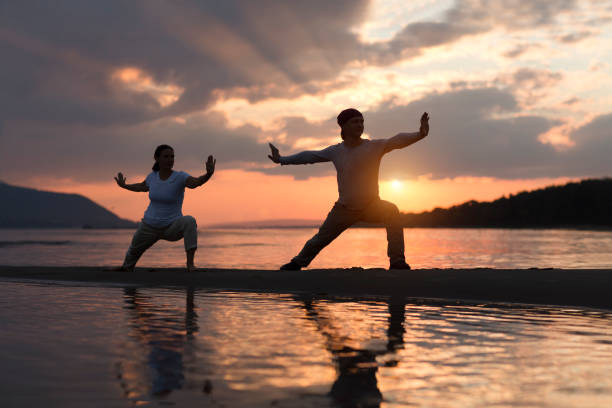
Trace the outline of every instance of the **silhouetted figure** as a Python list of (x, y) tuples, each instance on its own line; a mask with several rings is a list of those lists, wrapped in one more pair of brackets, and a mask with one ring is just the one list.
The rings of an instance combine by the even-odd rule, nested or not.
[(361, 138), (364, 128), (364, 118), (358, 110), (350, 108), (343, 111), (336, 117), (341, 130), (342, 142), (318, 151), (306, 151), (290, 156), (281, 156), (277, 148), (270, 143), (271, 153), (268, 157), (274, 162), (282, 165), (295, 164), (308, 164), (332, 161), (337, 171), (339, 197), (318, 232), (305, 245), (300, 253), (287, 264), (281, 266), (280, 270), (298, 270), (309, 265), (316, 255), (346, 229), (358, 221), (373, 222), (381, 222), (387, 227), (388, 255), (390, 259), (390, 269), (411, 269), (405, 261), (403, 230), (400, 220), (399, 211), (396, 205), (379, 198), (378, 179), (380, 162), (383, 155), (395, 149), (400, 149), (410, 145), (426, 137), (429, 131), (428, 114), (423, 113), (419, 132), (411, 133), (400, 133), (388, 139), (369, 140)]
[[(134, 372), (135, 368), (130, 365), (132, 358), (125, 363), (121, 370), (120, 376), (121, 384), (127, 395), (143, 395), (150, 386), (151, 396), (166, 396), (174, 390), (181, 389), (185, 382), (183, 355), (188, 344), (198, 330), (197, 321), (197, 316), (194, 305), (194, 291), (192, 287), (187, 289), (186, 303), (183, 321), (181, 310), (164, 305), (156, 306), (152, 301), (150, 297), (139, 294), (137, 288), (125, 288), (124, 293), (126, 308), (129, 312), (129, 322), (133, 332), (133, 336), (141, 345), (141, 349), (148, 353), (146, 361), (149, 371), (141, 373)], [(147, 379), (151, 382), (149, 386), (142, 384), (143, 379)]]
[(126, 179), (121, 172), (114, 178), (119, 186), (130, 191), (139, 192), (149, 192), (150, 203), (128, 249), (122, 266), (115, 269), (119, 270), (132, 271), (138, 260), (146, 250), (159, 240), (177, 241), (183, 238), (187, 258), (186, 265), (188, 271), (194, 271), (194, 255), (197, 248), (197, 226), (196, 221), (191, 215), (183, 216), (182, 207), (185, 187), (192, 189), (197, 188), (207, 182), (214, 173), (216, 160), (210, 155), (205, 165), (206, 173), (196, 178), (182, 171), (173, 171), (174, 159), (174, 149), (167, 145), (161, 145), (156, 148), (154, 155), (155, 163), (151, 172), (142, 183), (126, 184)]
[(385, 351), (379, 350), (358, 349), (348, 346), (350, 339), (340, 334), (339, 330), (335, 327), (332, 320), (317, 303), (307, 298), (301, 298), (308, 317), (316, 323), (318, 329), (325, 337), (328, 351), (333, 355), (338, 375), (336, 380), (333, 384), (329, 394), (337, 406), (344, 408), (378, 408), (383, 400), (383, 396), (379, 388), (376, 376), (378, 368), (377, 356), (393, 353), (403, 346), (405, 307), (406, 303), (402, 300), (390, 300), (389, 305), (389, 324), (387, 332), (388, 339)]

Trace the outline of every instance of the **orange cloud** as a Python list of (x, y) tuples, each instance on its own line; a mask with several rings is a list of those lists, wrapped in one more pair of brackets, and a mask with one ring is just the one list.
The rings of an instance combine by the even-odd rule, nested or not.
[(152, 77), (145, 72), (135, 67), (124, 67), (115, 70), (112, 74), (111, 78), (122, 85), (127, 89), (133, 92), (143, 93), (147, 93), (156, 99), (160, 106), (164, 107), (168, 106), (177, 101), (185, 89), (173, 84), (166, 84), (156, 83)]

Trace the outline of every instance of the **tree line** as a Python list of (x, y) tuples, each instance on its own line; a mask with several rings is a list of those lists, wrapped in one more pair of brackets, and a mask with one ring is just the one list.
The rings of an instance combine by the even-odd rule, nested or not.
[(560, 186), (553, 186), (500, 198), (490, 202), (469, 201), (446, 209), (439, 208), (421, 213), (401, 213), (403, 224), (407, 227), (498, 227), (521, 228), (534, 227), (607, 228), (612, 227), (612, 178), (586, 179), (579, 182), (573, 182)]

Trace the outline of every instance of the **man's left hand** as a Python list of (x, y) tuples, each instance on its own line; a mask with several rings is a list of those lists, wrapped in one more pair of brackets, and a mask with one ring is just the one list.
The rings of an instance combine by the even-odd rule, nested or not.
[(214, 159), (212, 155), (209, 155), (206, 164), (206, 168), (207, 174), (211, 174), (211, 176), (214, 172), (216, 163), (216, 159)]
[(420, 126), (419, 132), (421, 136), (421, 137), (425, 137), (428, 135), (429, 129), (429, 117), (427, 112), (424, 112), (420, 120), (421, 125)]

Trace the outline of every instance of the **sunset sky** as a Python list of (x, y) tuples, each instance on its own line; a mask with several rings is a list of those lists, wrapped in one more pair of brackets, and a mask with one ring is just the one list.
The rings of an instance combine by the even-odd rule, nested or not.
[(146, 194), (128, 192), (117, 187), (112, 177), (121, 170), (129, 182), (141, 182), (152, 168), (154, 147), (164, 142), (175, 147), (175, 168), (197, 176), (203, 174), (205, 158), (212, 153), (217, 159), (217, 173), (204, 187), (186, 192), (184, 212), (195, 216), (200, 224), (286, 218), (322, 219), (337, 197), (335, 173), (332, 163), (281, 167), (269, 162), (267, 142), (274, 142), (284, 155), (341, 142), (335, 118), (340, 110), (352, 106), (364, 112), (367, 138), (388, 138), (401, 131), (417, 131), (421, 112), (430, 112), (430, 136), (403, 150), (392, 152), (382, 160), (380, 179), (381, 198), (395, 202), (402, 211), (419, 211), (460, 203), (470, 199), (487, 200), (506, 194), (584, 178), (612, 176), (612, 0), (407, 0), (203, 1), (28, 1), (0, 2), (0, 180), (14, 185), (83, 194), (125, 218), (139, 220), (148, 202)]

